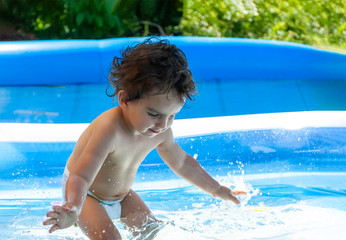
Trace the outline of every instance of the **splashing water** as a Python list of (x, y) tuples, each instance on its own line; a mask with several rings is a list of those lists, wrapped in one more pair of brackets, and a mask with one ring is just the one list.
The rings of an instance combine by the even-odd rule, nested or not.
[[(241, 201), (240, 205), (215, 199), (193, 187), (179, 187), (171, 189), (163, 188), (159, 190), (139, 190), (138, 194), (142, 197), (157, 218), (164, 221), (157, 225), (153, 224), (147, 229), (150, 239), (164, 240), (188, 239), (195, 240), (213, 239), (217, 240), (226, 239), (302, 239), (321, 238), (340, 239), (344, 230), (344, 223), (346, 219), (346, 206), (334, 204), (346, 202), (346, 193), (341, 186), (339, 189), (330, 189), (325, 181), (326, 187), (316, 188), (293, 185), (273, 184), (277, 182), (284, 183), (283, 178), (276, 181), (268, 180), (263, 184), (252, 185), (241, 168), (241, 174), (235, 176), (230, 174), (223, 177), (217, 177), (222, 184), (233, 189), (247, 191), (247, 195), (239, 197)], [(57, 198), (50, 199), (16, 199), (1, 200), (0, 209), (2, 213), (7, 214), (4, 209), (13, 209), (14, 213), (3, 233), (5, 239), (24, 239), (28, 240), (51, 239), (87, 239), (81, 232), (79, 228), (73, 227), (49, 235), (46, 227), (42, 226), (43, 216), (51, 207), (51, 202), (61, 200)], [(131, 232), (125, 229), (119, 221), (114, 221), (124, 239), (132, 239), (137, 240), (146, 239), (143, 235), (134, 237)], [(333, 176), (325, 176), (333, 183), (342, 183), (345, 176), (341, 174)], [(38, 190), (32, 190), (28, 195), (34, 195)], [(317, 179), (324, 181), (323, 176), (317, 175)], [(51, 195), (58, 196), (59, 192)], [(304, 182), (301, 178), (298, 182)]]

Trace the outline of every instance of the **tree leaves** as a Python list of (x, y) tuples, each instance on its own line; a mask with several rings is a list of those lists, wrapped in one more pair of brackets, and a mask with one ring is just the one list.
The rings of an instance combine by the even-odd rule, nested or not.
[(257, 38), (290, 41), (311, 44), (333, 44), (346, 47), (346, 0), (321, 0), (317, 1), (309, 0), (183, 0), (184, 5), (183, 12), (183, 18), (180, 26), (184, 35), (189, 35), (227, 37)]

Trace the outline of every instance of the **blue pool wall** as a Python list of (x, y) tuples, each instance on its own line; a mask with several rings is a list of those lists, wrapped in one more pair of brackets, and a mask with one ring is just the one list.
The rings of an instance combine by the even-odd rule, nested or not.
[[(193, 118), (280, 112), (313, 111), (346, 111), (346, 54), (322, 50), (306, 45), (287, 42), (249, 39), (200, 37), (166, 37), (173, 43), (182, 49), (186, 55), (199, 91), (196, 101), (192, 103), (188, 102), (177, 118)], [(146, 38), (119, 38), (100, 40), (64, 40), (0, 42), (0, 122), (63, 123), (86, 123), (91, 121), (102, 112), (114, 106), (113, 101), (104, 94), (107, 84), (107, 77), (113, 57), (119, 56), (122, 49), (130, 44), (141, 42)], [(52, 104), (45, 104), (48, 100)]]
[[(201, 37), (167, 37), (170, 41), (178, 46), (185, 52), (195, 79), (200, 81), (231, 80), (285, 80), (289, 79), (302, 80), (310, 79), (319, 80), (346, 80), (346, 54), (320, 50), (306, 45), (287, 42), (249, 39)], [(101, 83), (107, 81), (107, 75), (113, 56), (119, 56), (121, 49), (130, 44), (142, 41), (146, 38), (120, 38), (116, 39), (94, 40), (63, 40), (0, 42), (0, 85), (60, 85), (80, 83)]]

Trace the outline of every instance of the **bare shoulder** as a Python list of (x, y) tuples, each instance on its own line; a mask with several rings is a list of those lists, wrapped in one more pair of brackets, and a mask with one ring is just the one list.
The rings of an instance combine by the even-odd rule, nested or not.
[(117, 108), (113, 108), (104, 112), (97, 117), (91, 124), (93, 128), (97, 127), (98, 128), (108, 128), (112, 129), (116, 127), (118, 120), (120, 116), (120, 110)]
[(92, 122), (88, 128), (89, 128), (90, 135), (97, 136), (95, 137), (99, 136), (99, 140), (107, 141), (108, 142), (116, 137), (116, 134), (119, 124), (118, 124), (120, 116), (119, 110), (117, 108), (113, 108), (104, 112), (100, 115)]
[(111, 109), (99, 115), (94, 121), (93, 120), (79, 138), (74, 149), (74, 150), (69, 159), (69, 169), (71, 169), (77, 164), (79, 159), (83, 153), (89, 156), (99, 156), (94, 159), (100, 159), (100, 156), (106, 157), (110, 153), (114, 151), (114, 139), (116, 134), (117, 128), (114, 122), (118, 115), (116, 109)]

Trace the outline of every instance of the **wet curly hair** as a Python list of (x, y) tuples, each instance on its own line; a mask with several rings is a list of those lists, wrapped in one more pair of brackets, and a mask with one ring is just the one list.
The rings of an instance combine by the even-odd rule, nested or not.
[(114, 89), (114, 93), (106, 95), (114, 97), (122, 90), (126, 91), (127, 101), (132, 101), (140, 98), (147, 94), (163, 94), (174, 90), (182, 102), (186, 99), (193, 100), (193, 96), (197, 95), (196, 86), (192, 77), (185, 54), (177, 47), (166, 39), (148, 38), (144, 42), (129, 46), (121, 53), (121, 57), (114, 57), (109, 75), (109, 81)]

